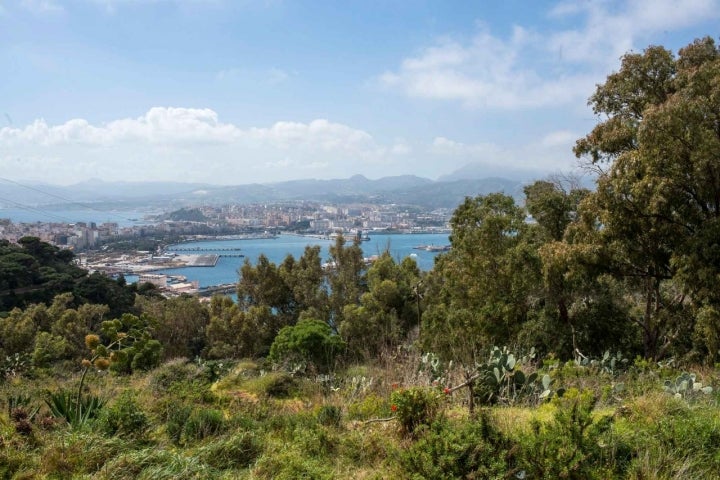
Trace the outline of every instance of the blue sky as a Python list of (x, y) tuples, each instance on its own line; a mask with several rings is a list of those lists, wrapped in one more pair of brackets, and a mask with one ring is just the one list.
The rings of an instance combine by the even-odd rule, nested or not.
[(560, 2), (505, 0), (452, 1), (128, 0), (0, 0), (0, 59), (4, 73), (0, 86), (0, 176), (17, 180), (70, 184), (91, 178), (106, 180), (187, 181), (221, 184), (262, 183), (303, 178), (345, 178), (358, 173), (372, 178), (409, 173), (436, 179), (468, 164), (478, 164), (488, 176), (511, 176), (527, 180), (578, 168), (570, 148), (598, 121), (586, 104), (596, 85), (619, 66), (620, 55), (658, 43), (674, 51), (706, 34), (718, 39), (720, 0), (584, 0)]

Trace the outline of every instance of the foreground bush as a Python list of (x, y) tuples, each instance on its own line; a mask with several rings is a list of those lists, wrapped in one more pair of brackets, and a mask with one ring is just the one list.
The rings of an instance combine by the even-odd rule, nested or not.
[(418, 431), (418, 439), (406, 450), (402, 451), (399, 458), (399, 464), (404, 475), (414, 479), (463, 479), (468, 478), (489, 479), (504, 479), (513, 473), (512, 457), (508, 449), (510, 442), (504, 438), (488, 424), (488, 420), (482, 416), (480, 420), (457, 423), (450, 423), (446, 421), (439, 421)]
[(409, 434), (413, 433), (420, 425), (430, 425), (436, 418), (442, 399), (442, 393), (434, 388), (410, 387), (412, 388), (396, 390), (391, 394), (391, 409), (395, 414), (403, 431)]

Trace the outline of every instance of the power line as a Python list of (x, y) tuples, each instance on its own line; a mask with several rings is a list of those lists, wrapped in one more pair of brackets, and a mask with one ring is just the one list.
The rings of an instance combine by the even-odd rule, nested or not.
[(26, 205), (20, 203), (6, 198), (0, 197), (0, 201), (6, 202), (15, 206), (21, 209), (30, 211), (44, 215), (53, 218), (58, 219), (66, 223), (73, 223), (73, 221), (61, 216), (53, 214), (43, 210), (33, 207)]
[(65, 197), (59, 195), (44, 191), (34, 187), (22, 184), (16, 181), (2, 177), (0, 177), (0, 180), (2, 180), (36, 192), (55, 198), (62, 200), (68, 203), (73, 205), (77, 205), (90, 210), (116, 217), (125, 221), (132, 222), (132, 220), (116, 214), (115, 213), (98, 209), (90, 205), (81, 203)]

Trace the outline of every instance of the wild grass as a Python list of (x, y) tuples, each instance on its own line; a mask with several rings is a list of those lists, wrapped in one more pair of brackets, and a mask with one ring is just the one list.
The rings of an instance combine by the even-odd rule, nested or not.
[[(542, 401), (535, 397), (521, 398), (512, 405), (478, 406), (473, 414), (469, 413), (466, 387), (444, 394), (443, 387), (458, 382), (458, 374), (449, 370), (438, 376), (416, 355), (402, 353), (394, 370), (389, 362), (353, 366), (320, 377), (264, 370), (255, 362), (241, 361), (215, 379), (202, 365), (179, 358), (148, 372), (129, 375), (97, 374), (88, 382), (84, 394), (106, 400), (98, 415), (74, 430), (65, 422), (54, 421), (45, 401), (49, 392), (71, 389), (78, 384), (79, 371), (66, 371), (54, 376), (49, 369), (32, 377), (15, 376), (0, 384), (0, 478), (178, 479), (413, 478), (528, 478), (693, 479), (720, 477), (720, 399), (716, 390), (710, 394), (695, 392), (679, 397), (663, 390), (663, 380), (677, 378), (683, 370), (645, 365), (611, 373), (576, 365), (541, 366), (541, 373), (552, 376), (554, 388), (563, 386), (567, 394)], [(411, 436), (395, 417), (393, 398), (415, 399), (398, 394), (412, 387), (437, 394), (441, 400), (431, 418), (418, 409)], [(704, 385), (718, 386), (718, 370), (705, 368), (695, 372)]]

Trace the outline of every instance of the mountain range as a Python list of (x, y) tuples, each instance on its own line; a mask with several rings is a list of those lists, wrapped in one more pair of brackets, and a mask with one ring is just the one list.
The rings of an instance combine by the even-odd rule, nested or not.
[(493, 178), (433, 180), (412, 175), (394, 176), (372, 180), (358, 174), (345, 179), (320, 180), (314, 179), (298, 180), (266, 184), (249, 184), (233, 186), (223, 186), (195, 183), (155, 182), (109, 182), (98, 180), (90, 180), (67, 186), (0, 181), (0, 207), (13, 208), (27, 206), (107, 205), (132, 207), (139, 206), (183, 206), (205, 204), (251, 203), (301, 200), (343, 203), (372, 203), (416, 205), (427, 209), (456, 207), (466, 196), (502, 192), (521, 199), (523, 184), (519, 181), (502, 178)]

